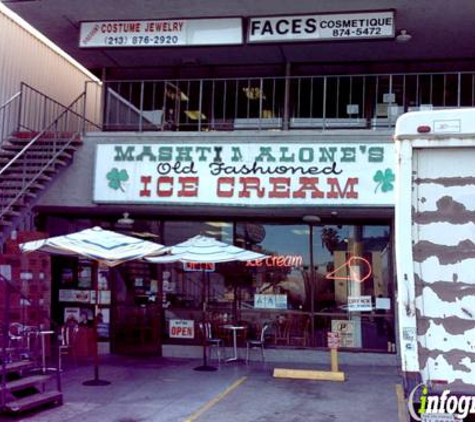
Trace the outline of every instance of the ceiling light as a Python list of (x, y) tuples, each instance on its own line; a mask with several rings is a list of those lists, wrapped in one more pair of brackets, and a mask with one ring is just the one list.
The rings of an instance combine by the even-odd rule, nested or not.
[(397, 42), (402, 43), (404, 43), (409, 41), (412, 39), (412, 35), (409, 34), (406, 29), (401, 29), (395, 38)]

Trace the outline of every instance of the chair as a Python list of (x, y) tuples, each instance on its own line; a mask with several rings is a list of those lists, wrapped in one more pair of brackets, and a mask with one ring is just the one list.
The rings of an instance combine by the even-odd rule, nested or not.
[(274, 331), (274, 344), (277, 345), (282, 342), (286, 345), (290, 345), (290, 332), (293, 322), (292, 317), (288, 316), (286, 317), (279, 317), (275, 320), (273, 325)]
[(262, 361), (265, 362), (264, 348), (265, 346), (265, 334), (270, 325), (266, 324), (262, 327), (260, 334), (259, 339), (251, 340), (247, 340), (246, 361), (248, 363), (249, 359), (250, 350), (259, 348), (261, 351), (262, 357)]
[(290, 336), (290, 344), (294, 345), (298, 345), (306, 348), (309, 344), (310, 332), (310, 324), (311, 322), (310, 317), (306, 316), (305, 317), (296, 319), (291, 329)]
[(213, 350), (217, 351), (216, 352), (217, 358), (220, 363), (221, 361), (221, 348), (223, 345), (223, 341), (221, 338), (213, 337), (212, 326), (210, 322), (204, 322), (206, 323), (199, 322), (199, 328), (202, 334), (206, 340), (206, 342), (210, 349), (210, 357)]
[(60, 338), (59, 353), (59, 370), (62, 370), (62, 355), (70, 353), (75, 360), (75, 356), (76, 357), (74, 348), (77, 335), (79, 330), (79, 326), (77, 322), (73, 321), (67, 321), (61, 328)]

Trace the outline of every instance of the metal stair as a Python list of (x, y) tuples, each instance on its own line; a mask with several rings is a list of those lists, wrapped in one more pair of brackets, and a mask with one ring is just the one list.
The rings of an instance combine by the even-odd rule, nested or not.
[(5, 371), (6, 375), (4, 384), (0, 386), (0, 393), (4, 399), (3, 411), (7, 413), (19, 413), (34, 409), (48, 404), (61, 405), (63, 398), (62, 392), (56, 389), (51, 389), (46, 392), (46, 384), (52, 380), (53, 375), (47, 374), (38, 375), (31, 372), (35, 367), (35, 361), (22, 360), (20, 361), (12, 362), (5, 365)]
[(0, 250), (12, 231), (18, 229), (32, 229), (32, 210), (41, 194), (54, 180), (61, 171), (72, 162), (75, 152), (82, 144), (81, 135), (92, 126), (96, 130), (101, 128), (83, 117), (86, 101), (84, 92), (68, 106), (64, 106), (46, 95), (23, 83), (20, 91), (0, 107)]
[(16, 415), (27, 411), (39, 409), (48, 405), (62, 405), (63, 397), (61, 390), (61, 379), (59, 363), (59, 346), (55, 343), (56, 355), (56, 364), (53, 369), (45, 367), (45, 350), (41, 335), (40, 327), (31, 326), (26, 330), (12, 332), (12, 327), (27, 326), (10, 319), (10, 309), (12, 294), (20, 295), (24, 302), (29, 302), (29, 306), (34, 306), (33, 302), (8, 280), (0, 274), (0, 285), (4, 294), (1, 299), (4, 303), (4, 310), (1, 316), (0, 323), (0, 413), (12, 414)]

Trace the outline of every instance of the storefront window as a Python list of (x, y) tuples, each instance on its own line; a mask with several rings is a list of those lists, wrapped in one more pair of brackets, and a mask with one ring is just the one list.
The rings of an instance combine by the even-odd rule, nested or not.
[(270, 343), (275, 346), (294, 346), (305, 347), (311, 345), (311, 295), (311, 282), (309, 270), (309, 227), (305, 225), (292, 225), (241, 223), (236, 226), (236, 245), (261, 252), (268, 256), (264, 260), (247, 263), (252, 275), (252, 283), (247, 290), (251, 300), (248, 307), (242, 311), (248, 324), (256, 330), (265, 323), (270, 325), (269, 333)]
[[(151, 236), (166, 245), (171, 246), (200, 234), (213, 237), (226, 243), (265, 254), (267, 258), (257, 261), (222, 263), (203, 268), (191, 268), (181, 263), (153, 265), (138, 261), (126, 263), (111, 271), (112, 300), (111, 315), (111, 338), (114, 352), (128, 351), (133, 344), (133, 352), (156, 350), (161, 330), (161, 340), (168, 343), (197, 344), (201, 343), (200, 324), (205, 317), (212, 324), (213, 334), (232, 346), (232, 333), (222, 327), (232, 322), (246, 328), (239, 332), (239, 345), (245, 345), (246, 338), (255, 338), (265, 324), (269, 325), (266, 335), (268, 347), (327, 347), (327, 336), (330, 331), (341, 333), (341, 348), (365, 350), (394, 351), (394, 297), (392, 273), (390, 225), (322, 225), (219, 221), (138, 221), (133, 228), (135, 234)], [(74, 225), (82, 226), (82, 220), (75, 220)], [(207, 307), (203, 315), (203, 302), (206, 298)], [(74, 224), (66, 219), (64, 225)], [(55, 298), (60, 288), (56, 287)]]
[[(164, 340), (168, 342), (185, 344), (190, 343), (198, 343), (200, 339), (199, 324), (203, 319), (202, 310), (203, 299), (208, 303), (209, 318), (214, 313), (223, 315), (223, 319), (230, 320), (234, 308), (235, 314), (238, 307), (232, 294), (234, 284), (238, 283), (239, 268), (243, 268), (243, 264), (235, 268), (232, 264), (221, 264), (211, 265), (203, 270), (201, 267), (193, 267), (178, 263), (160, 265), (163, 293), (163, 305), (165, 309)], [(165, 221), (164, 226), (164, 243), (171, 246), (201, 234), (209, 237), (213, 237), (229, 244), (233, 244), (233, 224), (219, 221), (201, 222)]]
[(337, 331), (342, 335), (343, 347), (371, 349), (385, 349), (392, 351), (394, 342), (393, 289), (390, 265), (390, 247), (389, 226), (329, 226), (314, 227), (314, 256), (316, 280), (316, 293), (315, 308), (316, 314), (315, 333), (317, 345), (324, 346), (326, 341), (326, 332)]

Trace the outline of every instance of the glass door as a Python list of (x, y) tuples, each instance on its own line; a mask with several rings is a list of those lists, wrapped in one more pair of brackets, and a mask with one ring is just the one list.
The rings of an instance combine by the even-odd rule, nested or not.
[(160, 354), (160, 331), (161, 311), (158, 305), (158, 282), (155, 274), (156, 270), (155, 266), (137, 261), (132, 261), (114, 268), (113, 275), (114, 298), (113, 315), (111, 327), (112, 335), (112, 351), (119, 354), (150, 355)]

